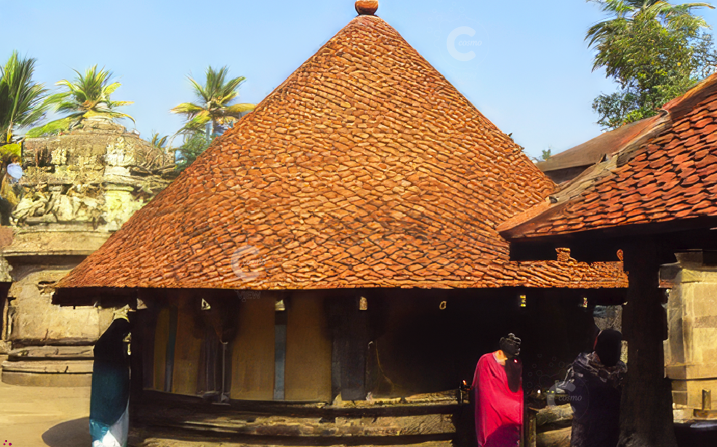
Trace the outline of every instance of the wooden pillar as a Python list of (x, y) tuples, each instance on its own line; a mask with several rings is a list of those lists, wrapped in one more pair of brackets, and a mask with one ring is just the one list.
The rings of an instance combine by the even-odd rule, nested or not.
[(369, 338), (367, 312), (359, 310), (359, 297), (354, 298), (341, 298), (329, 299), (329, 323), (332, 334), (332, 398), (340, 393), (342, 400), (366, 400), (366, 358)]
[(652, 239), (640, 239), (630, 243), (624, 251), (624, 264), (629, 278), (628, 301), (623, 314), (623, 326), (624, 336), (628, 343), (628, 371), (626, 383), (622, 394), (620, 424), (620, 447), (676, 447), (673, 421), (671, 387), (664, 374), (664, 362), (663, 341), (666, 337), (666, 314), (662, 304), (664, 300), (664, 293), (659, 288), (659, 270), (660, 262), (657, 243)]

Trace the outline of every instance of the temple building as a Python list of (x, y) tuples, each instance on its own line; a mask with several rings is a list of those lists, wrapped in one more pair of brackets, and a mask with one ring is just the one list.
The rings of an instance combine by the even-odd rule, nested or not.
[(97, 117), (84, 120), (78, 128), (61, 135), (24, 140), (22, 147), (22, 177), (15, 186), (17, 204), (4, 219), (11, 225), (0, 226), (0, 265), (2, 321), (0, 325), (0, 358), (6, 359), (2, 364), (2, 382), (20, 385), (65, 386), (88, 386), (91, 382), (93, 344), (110, 323), (113, 310), (99, 308), (62, 308), (51, 304), (52, 286), (88, 255), (96, 250), (138, 209), (170, 183), (174, 173), (173, 156), (143, 140), (136, 133), (128, 132), (122, 125)]
[(471, 381), (476, 363), (481, 354), (496, 350), (499, 338), (512, 331), (524, 339), (525, 392), (545, 390), (564, 377), (567, 366), (581, 350), (589, 349), (596, 330), (591, 308), (597, 305), (621, 305), (628, 282), (617, 249), (603, 263), (580, 262), (559, 246), (547, 260), (525, 261), (511, 259), (509, 243), (495, 230), (499, 224), (543, 202), (557, 187), (528, 158), (516, 144), (483, 115), (389, 25), (376, 15), (377, 1), (357, 1), (357, 16), (169, 185), (57, 284), (53, 302), (64, 306), (119, 305), (141, 301), (149, 308), (136, 312), (132, 336), (133, 434), (148, 443), (163, 439), (235, 441), (250, 436), (337, 439), (360, 436), (372, 443), (448, 442), (473, 433), (461, 423), (468, 411), (458, 390), (462, 380)]

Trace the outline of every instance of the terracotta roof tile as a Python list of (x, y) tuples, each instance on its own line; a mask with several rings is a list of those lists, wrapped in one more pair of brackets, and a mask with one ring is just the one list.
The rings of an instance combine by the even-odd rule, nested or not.
[(582, 144), (554, 155), (547, 160), (536, 164), (543, 172), (550, 172), (569, 168), (580, 167), (586, 167), (597, 162), (606, 155), (611, 155), (617, 151), (654, 122), (654, 118), (648, 118), (637, 122), (628, 124), (609, 132), (606, 132)]
[(620, 263), (587, 264), (574, 261), (510, 262), (508, 242), (498, 235), (495, 226), (545, 199), (556, 187), (522, 152), (521, 148), (492, 124), (384, 21), (374, 16), (359, 16), (335, 36), (249, 114), (217, 141), (165, 190), (138, 212), (98, 250), (65, 277), (57, 287), (295, 289), (320, 289), (344, 287), (625, 287), (627, 282)]
[[(713, 75), (683, 97), (672, 101), (665, 106), (665, 122), (669, 124), (630, 154), (625, 154), (626, 163), (606, 170), (603, 175), (595, 177), (591, 184), (578, 193), (536, 215), (529, 212), (512, 219), (509, 223), (500, 227), (501, 234), (511, 239), (520, 239), (631, 224), (643, 224), (706, 217), (717, 217), (717, 123), (717, 75)], [(562, 216), (582, 216), (583, 227), (567, 229), (559, 223)]]

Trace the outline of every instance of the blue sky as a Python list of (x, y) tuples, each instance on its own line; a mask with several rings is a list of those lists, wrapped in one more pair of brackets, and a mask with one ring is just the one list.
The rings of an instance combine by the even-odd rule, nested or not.
[[(201, 80), (207, 66), (230, 66), (230, 74), (247, 78), (241, 89), (241, 101), (258, 103), (355, 16), (354, 0), (272, 1), (218, 0), (203, 2), (176, 0), (63, 0), (0, 0), (0, 21), (2, 28), (0, 59), (4, 62), (14, 49), (37, 60), (36, 80), (52, 87), (54, 83), (94, 64), (111, 69), (122, 84), (112, 99), (136, 101), (124, 111), (134, 117), (141, 135), (148, 139), (152, 131), (171, 135), (183, 124), (182, 118), (167, 111), (181, 102), (194, 100), (186, 77), (188, 73)], [(593, 98), (602, 92), (613, 92), (616, 86), (599, 71), (592, 72), (592, 53), (583, 41), (587, 28), (604, 17), (597, 5), (580, 0), (527, 1), (451, 0), (382, 0), (377, 14), (390, 24), (494, 123), (515, 139), (532, 157), (551, 146), (555, 154), (600, 134), (591, 106)], [(475, 30), (475, 36), (460, 36), (458, 51), (474, 51), (475, 57), (467, 62), (454, 58), (448, 48), (450, 32), (463, 26)], [(717, 13), (705, 9), (702, 13), (712, 25), (717, 25)], [(463, 39), (473, 42), (469, 47), (459, 46)]]

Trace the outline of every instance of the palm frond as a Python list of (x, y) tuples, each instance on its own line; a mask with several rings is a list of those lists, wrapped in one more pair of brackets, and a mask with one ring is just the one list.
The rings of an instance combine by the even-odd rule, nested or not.
[(164, 149), (166, 144), (169, 137), (167, 135), (160, 137), (160, 134), (156, 132), (152, 132), (152, 137), (149, 142), (155, 147), (162, 149)]
[(42, 126), (31, 129), (25, 134), (26, 138), (36, 138), (49, 135), (54, 135), (62, 131), (68, 130), (71, 126), (71, 125), (77, 121), (77, 117), (68, 117), (52, 121)]
[(32, 58), (20, 58), (15, 50), (6, 64), (0, 68), (0, 141), (9, 142), (14, 129), (31, 126), (42, 118), (47, 108), (44, 104), (44, 99), (47, 93), (42, 84), (35, 83), (32, 79), (36, 60)]
[(241, 104), (236, 104), (225, 108), (225, 114), (239, 114), (255, 110), (255, 104), (243, 103), (239, 103)]
[(191, 103), (183, 103), (175, 107), (170, 110), (171, 113), (184, 114), (188, 115), (190, 119), (198, 113), (204, 110), (201, 106)]

